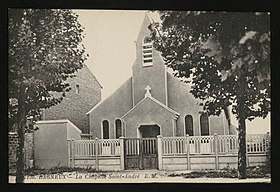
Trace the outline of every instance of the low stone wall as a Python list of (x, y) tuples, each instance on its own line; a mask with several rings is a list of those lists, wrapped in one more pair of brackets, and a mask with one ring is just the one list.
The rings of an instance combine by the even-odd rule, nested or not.
[(9, 170), (11, 171), (16, 169), (16, 162), (17, 158), (16, 157), (18, 141), (18, 135), (15, 133), (9, 133), (8, 149), (9, 155), (8, 153), (9, 157), (8, 155), (9, 161)]
[(196, 156), (191, 156), (190, 159), (190, 168), (191, 170), (206, 169), (215, 169), (215, 156), (211, 155), (194, 155)]
[(112, 171), (110, 170), (117, 171), (122, 170), (121, 167), (121, 158), (119, 157), (100, 157), (98, 161), (99, 170), (108, 171)]
[[(197, 170), (210, 169), (214, 170), (215, 169), (221, 169), (227, 167), (229, 167), (237, 169), (238, 162), (238, 158), (237, 154), (233, 155), (219, 155), (217, 161), (216, 163), (216, 158), (214, 155), (191, 155), (189, 158), (189, 163), (187, 155), (169, 156), (162, 156), (162, 170)], [(256, 166), (265, 165), (267, 162), (267, 158), (265, 154), (248, 154), (247, 159), (247, 167), (252, 166)], [(217, 162), (217, 168), (216, 168), (216, 164)]]
[(77, 158), (73, 160), (70, 160), (70, 164), (69, 167), (73, 167), (88, 168), (96, 169), (96, 162), (95, 158)]
[(162, 159), (162, 169), (165, 170), (187, 170), (188, 168), (188, 159), (184, 156), (179, 156), (173, 157), (175, 156), (163, 156)]
[[(16, 133), (10, 132), (9, 135), (8, 148), (9, 156), (9, 172), (14, 172), (16, 169), (17, 154), (18, 140), (18, 134)], [(34, 153), (33, 149), (34, 145), (33, 141), (34, 141), (33, 133), (26, 133), (25, 136), (25, 140), (24, 147), (25, 145), (24, 152), (24, 157), (25, 169), (32, 168), (34, 165)]]
[(97, 163), (94, 157), (91, 158), (78, 158), (74, 159), (74, 163), (73, 167), (88, 168), (90, 168), (103, 171), (118, 171), (122, 170), (121, 165), (121, 158), (119, 157), (98, 157)]
[(33, 168), (34, 164), (34, 137), (33, 133), (28, 133), (26, 134), (25, 135), (25, 168)]

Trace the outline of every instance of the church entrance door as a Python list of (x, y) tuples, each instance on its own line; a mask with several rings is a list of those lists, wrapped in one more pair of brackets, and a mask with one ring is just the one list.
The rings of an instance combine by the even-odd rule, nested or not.
[(141, 138), (133, 138), (125, 139), (125, 169), (157, 169), (158, 167), (157, 142), (156, 136), (160, 134), (160, 129), (158, 125), (141, 125), (139, 128)]
[(154, 125), (142, 125), (139, 127), (140, 137), (145, 138), (156, 138), (158, 134), (159, 136), (160, 134), (160, 127), (156, 124), (152, 124)]
[(157, 169), (158, 167), (157, 143), (157, 142), (156, 138), (128, 138), (124, 140), (124, 145), (125, 152), (124, 150), (125, 158), (125, 169)]

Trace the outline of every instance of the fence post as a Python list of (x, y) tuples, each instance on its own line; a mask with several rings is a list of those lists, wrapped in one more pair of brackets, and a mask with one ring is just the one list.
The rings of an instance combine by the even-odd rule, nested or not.
[(75, 153), (74, 155), (75, 149), (75, 140), (73, 137), (71, 140), (71, 157), (72, 161), (71, 164), (71, 168), (74, 168), (75, 166)]
[[(248, 148), (248, 140), (247, 142), (248, 137), (246, 133), (246, 139), (245, 137), (246, 143), (245, 147), (246, 149), (246, 167), (249, 167), (249, 161)], [(250, 146), (249, 145), (249, 147), (250, 147)]]
[(190, 155), (190, 145), (189, 134), (187, 134), (186, 137), (186, 142), (187, 156), (187, 170), (191, 170)]
[(124, 162), (125, 157), (123, 156), (125, 155), (124, 152), (125, 151), (124, 146), (124, 137), (119, 137), (120, 143), (120, 166), (121, 170), (124, 170), (125, 169)]
[(266, 153), (270, 152), (268, 151), (270, 146), (270, 134), (271, 133), (267, 132), (266, 139), (266, 143), (265, 148), (266, 146), (265, 151)]
[(95, 140), (95, 168), (97, 172), (99, 169), (98, 156), (98, 151), (99, 153), (98, 148), (99, 139), (96, 137)]
[(139, 156), (140, 154), (139, 168), (140, 170), (144, 169), (143, 166), (143, 147), (144, 143), (143, 145), (143, 140), (141, 137), (139, 140)]
[(270, 134), (271, 133), (267, 132), (266, 139), (265, 152), (266, 156), (267, 164), (270, 170), (271, 162), (270, 163), (271, 160), (271, 156), (270, 158), (271, 154), (270, 149), (271, 151), (270, 144)]
[(162, 137), (163, 136), (159, 135), (157, 137), (157, 144), (158, 158), (158, 169), (161, 170), (163, 169), (163, 160), (162, 153), (163, 155), (162, 146)]
[(176, 147), (176, 142), (175, 137), (173, 137), (172, 142), (172, 153), (173, 155), (177, 152)]
[(24, 170), (27, 169), (26, 156), (26, 149), (25, 148), (21, 149), (23, 150), (23, 154), (24, 164)]
[(67, 167), (71, 167), (71, 148), (72, 150), (71, 145), (71, 140), (69, 139), (67, 139), (68, 154), (68, 158), (66, 159), (68, 159), (67, 163)]
[(219, 168), (219, 163), (218, 148), (218, 137), (217, 133), (214, 133), (214, 139), (215, 153), (215, 169), (218, 170)]

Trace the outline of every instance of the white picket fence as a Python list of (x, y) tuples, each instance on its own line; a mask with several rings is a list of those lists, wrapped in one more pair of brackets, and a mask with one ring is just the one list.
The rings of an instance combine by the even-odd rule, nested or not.
[[(213, 135), (211, 136), (206, 136), (172, 137), (162, 137), (162, 147), (163, 155), (178, 154), (187, 154), (189, 148), (189, 154), (215, 154), (215, 143), (217, 143), (218, 153), (221, 154), (238, 153), (238, 139), (237, 135)], [(96, 140), (76, 140), (70, 141), (73, 155), (76, 157), (93, 157), (97, 155), (100, 156), (119, 156), (121, 151), (120, 146), (120, 139), (100, 139)], [(247, 146), (247, 153), (265, 153), (267, 150), (268, 134), (251, 134), (247, 136), (246, 140)], [(96, 155), (96, 150), (98, 152)], [(129, 149), (126, 150), (130, 151)]]
[[(163, 137), (162, 140), (163, 155), (174, 155), (187, 154), (189, 151), (189, 154), (214, 154), (216, 146), (219, 154), (233, 154), (238, 152), (238, 135), (213, 135), (211, 136), (197, 136), (175, 137)], [(267, 149), (268, 135), (266, 134), (254, 134), (252, 135), (247, 135), (246, 141), (247, 145), (247, 154), (260, 153), (266, 153)], [(214, 144), (217, 143), (217, 146)]]
[(75, 157), (95, 157), (96, 155), (99, 156), (119, 156), (120, 154), (120, 140), (118, 139), (105, 139), (99, 140), (71, 140), (70, 143), (73, 155)]
[[(215, 162), (215, 169), (219, 169), (219, 166), (223, 166), (227, 163), (236, 164), (238, 149), (238, 139), (237, 135), (212, 135), (210, 136), (196, 136), (174, 137), (166, 137), (158, 136), (156, 140), (144, 139), (142, 153), (156, 153), (158, 160), (158, 169), (170, 169), (184, 167), (187, 165), (187, 169), (191, 169), (196, 166), (200, 168), (204, 166), (213, 168), (211, 162)], [(112, 170), (116, 169), (120, 170), (124, 170), (125, 164), (125, 156), (130, 155), (137, 155), (141, 156), (139, 146), (139, 139), (127, 139), (123, 138), (117, 139), (106, 139), (84, 140), (68, 140), (68, 166), (73, 167), (82, 165), (85, 166), (90, 165), (95, 167), (97, 170), (102, 168), (108, 170)], [(268, 151), (268, 144), (270, 140), (270, 134), (249, 134), (246, 138), (247, 156), (249, 157), (247, 162), (251, 161), (251, 163), (264, 163), (266, 155)]]

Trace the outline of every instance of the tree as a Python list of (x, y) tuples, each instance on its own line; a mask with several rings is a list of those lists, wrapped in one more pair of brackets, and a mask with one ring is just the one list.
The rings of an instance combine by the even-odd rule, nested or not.
[(240, 179), (246, 178), (246, 120), (252, 120), (256, 117), (266, 117), (270, 110), (270, 17), (269, 13), (252, 13), (212, 12), (190, 11), (185, 12), (169, 11), (159, 11), (162, 23), (154, 23), (150, 25), (151, 36), (154, 41), (155, 48), (160, 51), (168, 67), (172, 68), (175, 72), (175, 76), (183, 78), (186, 83), (191, 79), (192, 86), (190, 92), (197, 98), (202, 99), (203, 109), (211, 115), (219, 115), (223, 109), (228, 115), (228, 107), (232, 106), (232, 113), (235, 114), (239, 124), (238, 129), (239, 150), (238, 155), (238, 170)]
[(9, 19), (9, 44), (8, 48), (9, 76), (8, 84), (9, 88), (9, 121), (11, 125), (15, 124), (17, 127), (18, 138), (16, 182), (20, 183), (24, 182), (24, 163), (23, 159), (24, 139), (24, 133), (28, 130), (27, 119), (37, 120), (42, 108), (48, 108), (61, 102), (66, 93), (70, 89), (69, 85), (65, 81), (68, 77), (73, 77), (75, 72), (83, 67), (83, 64), (86, 59), (85, 48), (81, 43), (83, 36), (83, 28), (77, 20), (77, 15), (70, 10), (50, 9), (9, 9), (8, 15)]

